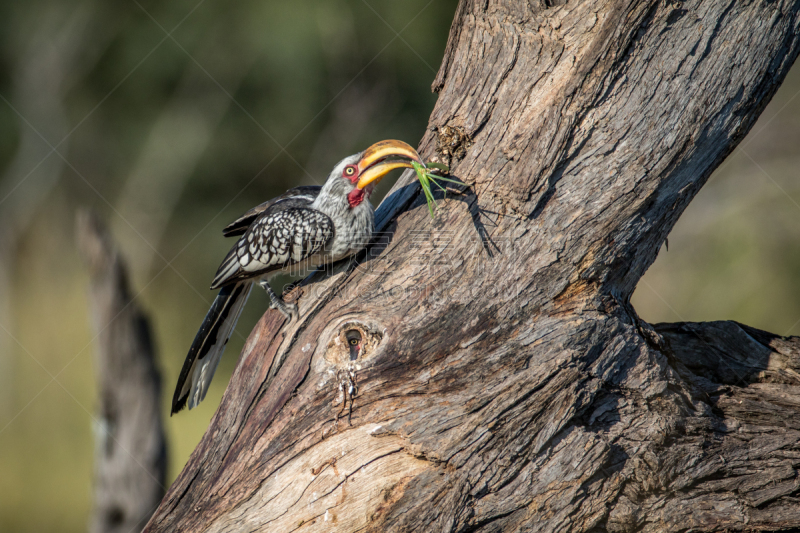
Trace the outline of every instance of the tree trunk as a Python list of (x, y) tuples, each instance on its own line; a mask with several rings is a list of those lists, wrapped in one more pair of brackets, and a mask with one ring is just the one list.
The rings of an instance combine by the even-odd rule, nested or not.
[[(747, 133), (797, 57), (800, 2), (721, 2), (585, 1), (556, 6), (543, 2), (461, 0), (434, 88), (440, 95), (419, 150), (427, 160), (438, 152), (472, 189), (442, 201), (435, 221), (430, 220), (417, 184), (405, 174), (377, 214), (383, 233), (359, 265), (342, 266), (332, 275), (315, 277), (297, 290), (302, 320), (288, 325), (277, 312), (268, 311), (253, 331), (211, 426), (149, 524), (146, 531), (669, 531), (774, 530), (800, 526), (800, 416), (800, 338), (784, 339), (733, 323), (650, 325), (639, 319), (628, 300), (676, 221), (712, 171)], [(353, 361), (342, 338), (351, 329), (366, 337), (363, 351)]]
[(161, 416), (161, 378), (155, 362), (154, 350), (147, 318), (133, 301), (128, 283), (127, 269), (120, 254), (104, 226), (96, 216), (84, 211), (77, 216), (77, 241), (90, 273), (91, 285), (90, 298), (93, 320), (99, 341), (95, 364), (99, 393), (99, 407), (95, 430), (96, 438), (93, 506), (89, 528), (90, 533), (127, 533), (142, 528), (163, 496), (166, 468), (166, 443)]

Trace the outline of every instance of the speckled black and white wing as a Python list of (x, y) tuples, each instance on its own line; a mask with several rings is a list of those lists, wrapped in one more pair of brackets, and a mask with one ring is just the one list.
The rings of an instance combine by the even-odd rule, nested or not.
[(223, 236), (228, 237), (242, 235), (262, 213), (280, 203), (282, 207), (307, 207), (316, 199), (320, 192), (321, 186), (301, 186), (290, 189), (285, 193), (279, 196), (261, 204), (251, 209), (223, 229)]
[(284, 207), (278, 204), (260, 215), (247, 229), (222, 263), (213, 281), (211, 288), (216, 289), (233, 282), (256, 277), (301, 263), (323, 250), (326, 244), (333, 239), (335, 232), (334, 223), (327, 215), (314, 209), (303, 207)]

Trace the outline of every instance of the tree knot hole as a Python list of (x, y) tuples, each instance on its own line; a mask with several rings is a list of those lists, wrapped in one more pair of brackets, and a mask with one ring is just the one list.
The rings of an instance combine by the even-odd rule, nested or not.
[(353, 370), (360, 370), (367, 360), (371, 359), (383, 339), (383, 333), (376, 328), (359, 321), (350, 321), (345, 322), (335, 329), (332, 337), (327, 346), (324, 358), (327, 362), (338, 370), (348, 369)]

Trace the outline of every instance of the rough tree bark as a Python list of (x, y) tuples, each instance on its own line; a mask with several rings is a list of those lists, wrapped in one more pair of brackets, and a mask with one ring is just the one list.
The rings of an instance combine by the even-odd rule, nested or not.
[[(428, 159), (438, 150), (473, 191), (445, 200), (435, 221), (430, 221), (417, 185), (405, 174), (378, 212), (384, 233), (358, 267), (343, 267), (298, 289), (302, 320), (287, 325), (277, 312), (267, 312), (250, 337), (211, 426), (149, 524), (146, 531), (667, 531), (774, 530), (800, 526), (800, 338), (784, 339), (731, 322), (648, 325), (637, 316), (628, 299), (683, 210), (712, 172), (749, 130), (797, 57), (800, 2), (582, 0), (555, 7), (549, 2), (461, 0), (435, 87), (440, 95), (419, 150)], [(349, 329), (366, 336), (364, 351), (353, 362), (341, 340)], [(346, 394), (353, 380), (358, 385), (353, 403)]]
[(161, 379), (156, 364), (148, 319), (133, 301), (129, 286), (127, 269), (121, 256), (105, 227), (96, 216), (86, 211), (80, 211), (77, 218), (77, 240), (90, 274), (90, 304), (98, 342), (95, 364), (99, 393), (99, 411), (96, 421), (96, 440), (93, 506), (89, 527), (90, 533), (128, 533), (143, 526), (164, 494), (166, 467), (166, 444), (161, 415)]

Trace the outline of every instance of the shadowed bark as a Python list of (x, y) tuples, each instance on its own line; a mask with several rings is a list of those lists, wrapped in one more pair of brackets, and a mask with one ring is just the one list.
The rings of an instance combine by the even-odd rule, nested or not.
[(154, 350), (147, 318), (132, 300), (126, 265), (106, 229), (96, 216), (82, 210), (77, 217), (77, 238), (79, 247), (90, 274), (90, 303), (98, 344), (95, 366), (99, 392), (99, 413), (95, 420), (96, 439), (93, 508), (89, 529), (91, 533), (127, 533), (142, 528), (164, 494), (166, 467), (166, 443), (161, 416), (161, 378), (155, 362)]
[[(436, 220), (430, 220), (417, 184), (405, 174), (377, 213), (382, 232), (358, 264), (341, 265), (329, 276), (316, 275), (296, 290), (302, 319), (289, 325), (274, 311), (267, 312), (253, 331), (211, 426), (147, 527), (146, 531), (668, 531), (775, 530), (800, 526), (800, 443), (800, 338), (785, 339), (730, 322), (648, 325), (637, 316), (628, 299), (678, 218), (711, 173), (749, 130), (797, 57), (800, 2), (722, 2), (585, 1), (567, 3), (463, 0), (458, 8), (441, 68), (432, 86), (440, 95), (419, 149), (424, 158), (442, 157), (471, 188), (441, 201)], [(344, 340), (353, 330), (366, 339), (364, 349), (353, 359)]]

